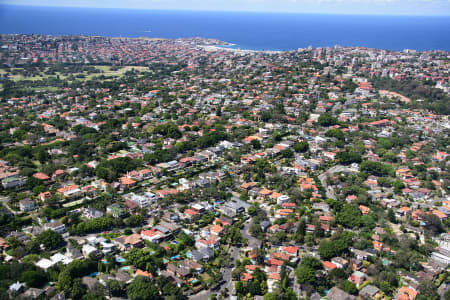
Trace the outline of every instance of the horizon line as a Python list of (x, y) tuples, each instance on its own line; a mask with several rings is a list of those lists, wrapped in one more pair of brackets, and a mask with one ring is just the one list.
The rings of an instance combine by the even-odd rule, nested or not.
[(281, 11), (248, 10), (228, 10), (206, 9), (191, 9), (147, 8), (140, 8), (118, 7), (103, 7), (83, 6), (61, 5), (34, 5), (22, 4), (0, 3), (0, 6), (22, 7), (51, 8), (66, 8), (87, 9), (91, 9), (128, 10), (160, 11), (193, 12), (200, 12), (233, 13), (243, 13), (266, 14), (287, 14), (322, 15), (327, 15), (350, 16), (374, 16), (381, 17), (385, 16), (396, 17), (450, 17), (450, 14), (445, 15), (433, 14), (411, 14), (407, 13), (403, 14), (399, 13), (392, 14), (380, 13), (376, 13), (372, 14), (368, 13), (349, 13), (337, 12), (333, 13), (329, 12), (303, 12)]

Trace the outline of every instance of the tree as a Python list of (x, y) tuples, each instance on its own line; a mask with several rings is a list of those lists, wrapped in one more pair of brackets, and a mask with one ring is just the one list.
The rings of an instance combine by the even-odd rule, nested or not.
[(73, 280), (71, 276), (68, 271), (62, 271), (58, 276), (58, 289), (64, 291), (69, 291), (72, 286), (72, 282)]
[(230, 231), (230, 235), (229, 233), (230, 239), (232, 244), (237, 244), (242, 242), (243, 240), (243, 238), (239, 228), (237, 226), (233, 226)]
[(333, 128), (329, 130), (325, 133), (326, 138), (327, 137), (332, 137), (337, 139), (340, 140), (344, 141), (345, 139), (344, 133), (339, 129), (335, 128)]
[(77, 278), (73, 280), (73, 283), (71, 287), (71, 293), (72, 299), (77, 300), (81, 299), (84, 297), (82, 296), (86, 294), (86, 289), (82, 282), (81, 278)]
[(439, 218), (434, 214), (422, 214), (421, 217), (423, 221), (424, 221), (426, 225), (425, 228), (430, 231), (435, 235), (436, 235), (443, 232), (444, 230), (442, 223)]
[(131, 216), (125, 219), (124, 220), (124, 224), (127, 226), (134, 227), (142, 225), (144, 221), (144, 217), (141, 215), (131, 215)]
[(139, 276), (137, 276), (131, 283), (128, 287), (127, 290), (127, 294), (130, 299), (135, 300), (147, 300), (156, 299), (158, 294), (158, 290), (156, 288), (150, 281), (147, 277)]
[(266, 293), (264, 296), (264, 300), (275, 300), (279, 299), (277, 294), (273, 292), (269, 293)]
[(399, 179), (396, 179), (392, 184), (393, 188), (394, 186), (394, 191), (396, 194), (400, 194), (402, 193), (402, 189), (406, 187), (405, 186), (403, 182)]
[(361, 223), (361, 215), (359, 211), (354, 205), (348, 204), (344, 204), (341, 210), (337, 213), (336, 218), (336, 222), (346, 227), (353, 228), (359, 227)]
[(360, 164), (360, 168), (361, 172), (366, 172), (373, 175), (378, 176), (392, 176), (394, 175), (394, 171), (392, 167), (392, 166), (378, 162), (365, 160)]
[(252, 147), (257, 150), (258, 149), (262, 148), (261, 147), (261, 142), (260, 144), (259, 140), (255, 139), (254, 138), (251, 142)]
[(315, 280), (315, 271), (311, 267), (303, 265), (300, 265), (295, 271), (295, 275), (296, 273), (298, 283), (303, 284), (308, 283), (312, 284)]
[(58, 248), (62, 246), (64, 243), (64, 241), (60, 234), (59, 234), (52, 230), (47, 230), (39, 234), (37, 238), (40, 243), (44, 245), (45, 249), (49, 250), (53, 250)]
[(344, 270), (345, 269), (340, 268), (336, 268), (334, 269), (329, 271), (327, 275), (330, 281), (336, 283), (342, 280), (345, 280), (348, 276)]
[(177, 125), (168, 123), (170, 124), (167, 124), (159, 125), (153, 129), (153, 133), (156, 134), (160, 134), (166, 137), (170, 137), (175, 139), (179, 139), (182, 135), (177, 126)]
[(386, 281), (382, 281), (380, 284), (380, 287), (381, 291), (382, 291), (387, 294), (391, 294), (390, 293), (392, 289), (390, 283)]
[(263, 233), (261, 228), (260, 225), (254, 223), (250, 225), (249, 231), (252, 236), (257, 238), (261, 237), (261, 236)]
[(50, 157), (50, 156), (47, 151), (43, 148), (40, 148), (37, 154), (37, 158), (41, 164), (44, 164)]
[(358, 290), (355, 284), (352, 282), (348, 280), (347, 280), (343, 282), (341, 286), (342, 290), (350, 294), (355, 295), (358, 293)]
[(341, 163), (345, 165), (348, 165), (354, 163), (360, 163), (361, 161), (361, 155), (351, 149), (346, 149), (345, 151), (341, 151), (336, 154), (336, 159)]
[(389, 187), (393, 184), (392, 183), (391, 179), (384, 177), (379, 177), (377, 180), (377, 182), (380, 186), (385, 187)]
[(307, 266), (313, 269), (318, 270), (322, 268), (322, 264), (320, 260), (314, 257), (310, 256), (307, 256), (302, 259), (301, 264), (303, 266)]
[(396, 223), (397, 222), (395, 214), (392, 208), (389, 208), (388, 213), (388, 220), (393, 223)]
[(318, 119), (318, 124), (322, 126), (331, 126), (336, 124), (337, 122), (336, 118), (332, 117), (331, 114), (327, 113), (323, 113), (325, 114), (321, 114)]
[(301, 141), (303, 142), (299, 142), (295, 143), (293, 147), (295, 152), (301, 153), (302, 152), (307, 152), (309, 149), (309, 145), (307, 141)]
[(322, 259), (329, 259), (336, 256), (337, 254), (335, 243), (334, 241), (322, 241), (320, 245), (318, 253)]
[(148, 255), (143, 249), (134, 248), (127, 252), (124, 256), (128, 263), (142, 269), (145, 269), (147, 265), (148, 264), (152, 262), (152, 256)]
[(419, 282), (418, 291), (421, 296), (424, 296), (424, 299), (431, 299), (431, 300), (439, 298), (437, 293), (436, 288), (432, 281), (423, 280)]
[(281, 153), (282, 157), (287, 158), (291, 158), (295, 155), (294, 154), (292, 150), (288, 148), (289, 149), (282, 150)]
[(421, 256), (414, 252), (406, 249), (400, 249), (396, 254), (393, 259), (393, 261), (394, 265), (398, 268), (403, 268), (409, 271), (417, 270), (421, 267), (420, 262), (422, 258)]
[(34, 271), (30, 270), (30, 271), (23, 272), (19, 280), (26, 283), (27, 287), (39, 288), (43, 286), (47, 281), (47, 278), (44, 272), (40, 271)]
[(344, 83), (344, 87), (345, 91), (350, 91), (348, 92), (353, 93), (358, 86), (352, 79), (346, 79)]
[(257, 211), (257, 208), (254, 206), (250, 206), (248, 209), (248, 214), (251, 216), (255, 215)]

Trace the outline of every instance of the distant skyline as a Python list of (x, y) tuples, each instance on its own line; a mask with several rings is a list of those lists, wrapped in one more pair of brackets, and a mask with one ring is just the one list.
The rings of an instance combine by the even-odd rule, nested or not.
[(102, 8), (149, 9), (172, 10), (191, 10), (224, 11), (263, 12), (319, 13), (326, 14), (393, 15), (450, 16), (450, 0), (130, 0), (126, 1), (116, 0), (96, 0), (96, 1), (84, 0), (0, 0), (1, 4), (13, 5), (36, 6), (73, 7)]

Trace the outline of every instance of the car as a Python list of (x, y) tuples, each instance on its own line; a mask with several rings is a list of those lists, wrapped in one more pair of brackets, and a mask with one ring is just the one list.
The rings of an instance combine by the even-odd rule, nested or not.
[(211, 291), (218, 291), (220, 289), (220, 285), (216, 285), (215, 287), (211, 288)]

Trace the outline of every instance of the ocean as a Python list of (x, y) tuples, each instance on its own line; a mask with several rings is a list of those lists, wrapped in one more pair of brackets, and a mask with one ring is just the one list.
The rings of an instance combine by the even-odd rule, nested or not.
[(386, 16), (269, 13), (150, 10), (39, 7), (0, 5), (0, 33), (17, 34), (40, 34), (63, 35), (76, 34), (115, 37), (148, 37), (171, 38), (201, 37), (217, 39), (231, 43), (242, 49), (261, 50), (294, 50), (307, 47), (348, 46), (358, 46), (394, 50), (414, 49), (419, 51), (428, 50), (450, 50), (450, 17)]

